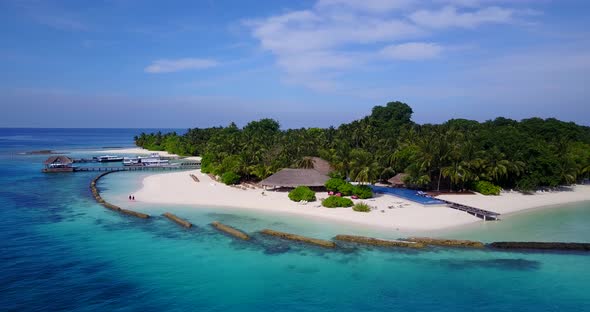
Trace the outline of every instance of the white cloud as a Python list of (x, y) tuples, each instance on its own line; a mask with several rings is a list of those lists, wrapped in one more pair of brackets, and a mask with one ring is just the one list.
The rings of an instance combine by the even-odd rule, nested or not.
[[(272, 53), (276, 57), (277, 65), (289, 75), (283, 80), (294, 83), (314, 80), (318, 83), (333, 72), (352, 68), (365, 64), (379, 49), (373, 45), (379, 45), (422, 35), (423, 31), (399, 17), (387, 17), (377, 14), (366, 12), (352, 1), (342, 0), (319, 1), (314, 8), (307, 10), (293, 11), (263, 19), (246, 21), (246, 25), (251, 28), (252, 34), (260, 43), (261, 48)], [(334, 84), (332, 78), (321, 81), (324, 90), (331, 89)], [(326, 6), (347, 3), (341, 10), (325, 10)], [(373, 1), (369, 4), (374, 8), (391, 6), (384, 6), (377, 1)], [(307, 82), (300, 85), (309, 85)]]
[(417, 11), (410, 15), (411, 20), (418, 25), (431, 28), (437, 28), (460, 27), (472, 28), (485, 23), (507, 23), (512, 21), (514, 13), (514, 10), (497, 7), (491, 7), (480, 9), (473, 11), (459, 11), (454, 7), (448, 6), (434, 11), (424, 10)]
[(411, 42), (395, 45), (391, 45), (387, 46), (380, 51), (381, 56), (385, 58), (393, 59), (398, 60), (414, 60), (429, 59), (434, 58), (439, 56), (443, 49), (440, 45), (434, 43), (416, 42)]
[(165, 73), (182, 71), (189, 70), (193, 70), (204, 69), (214, 67), (218, 65), (217, 61), (208, 59), (192, 58), (183, 58), (174, 60), (166, 59), (162, 59), (154, 61), (153, 63), (144, 69), (145, 72), (150, 73)]
[[(262, 50), (270, 52), (276, 59), (276, 64), (284, 73), (283, 81), (309, 87), (309, 81), (324, 85), (323, 90), (331, 90), (337, 88), (339, 75), (343, 76), (356, 70), (364, 70), (369, 67), (376, 67), (397, 61), (432, 59), (440, 56), (444, 45), (424, 42), (424, 38), (434, 36), (438, 30), (450, 27), (474, 28), (485, 23), (509, 23), (516, 19), (513, 15), (520, 14), (518, 10), (496, 6), (486, 7), (484, 2), (503, 1), (509, 0), (434, 0), (428, 1), (402, 0), (319, 0), (307, 9), (287, 12), (265, 18), (249, 20), (244, 23), (258, 42)], [(454, 47), (462, 44), (454, 43)]]
[(316, 5), (317, 8), (330, 8), (330, 9), (346, 7), (356, 9), (363, 11), (378, 12), (384, 12), (397, 9), (401, 9), (406, 8), (416, 3), (416, 0), (319, 0)]
[(421, 32), (417, 27), (397, 19), (387, 19), (376, 17), (359, 16), (350, 11), (349, 14), (306, 10), (292, 12), (248, 23), (252, 28), (254, 37), (260, 41), (262, 47), (280, 56), (286, 54), (320, 50), (348, 44), (367, 44), (395, 40), (415, 35)]

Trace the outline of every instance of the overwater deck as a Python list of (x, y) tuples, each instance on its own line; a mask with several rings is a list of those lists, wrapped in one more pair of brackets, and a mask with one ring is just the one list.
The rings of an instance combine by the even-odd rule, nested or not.
[(466, 212), (484, 220), (499, 220), (500, 213), (495, 212), (482, 209), (453, 202), (447, 200), (437, 199), (444, 202), (449, 206), (447, 207)]

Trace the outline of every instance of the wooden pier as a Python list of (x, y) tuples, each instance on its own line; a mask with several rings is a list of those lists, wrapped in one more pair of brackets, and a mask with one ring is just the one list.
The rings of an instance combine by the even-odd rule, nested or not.
[(152, 171), (175, 170), (183, 170), (200, 169), (201, 166), (193, 163), (189, 163), (187, 164), (182, 164), (174, 166), (118, 166), (108, 167), (104, 166), (88, 167), (74, 167), (74, 172), (104, 172), (127, 171)]
[(122, 208), (107, 202), (101, 197), (97, 184), (98, 180), (106, 175), (115, 172), (113, 171), (108, 171), (100, 174), (91, 181), (90, 186), (91, 191), (93, 196), (98, 203), (102, 205), (106, 208), (128, 215), (143, 219), (149, 219), (150, 215), (139, 212)]
[(437, 198), (437, 200), (440, 200), (446, 203), (448, 207), (468, 213), (484, 220), (484, 221), (491, 220), (495, 221), (499, 220), (500, 213), (495, 212), (482, 209), (453, 202)]

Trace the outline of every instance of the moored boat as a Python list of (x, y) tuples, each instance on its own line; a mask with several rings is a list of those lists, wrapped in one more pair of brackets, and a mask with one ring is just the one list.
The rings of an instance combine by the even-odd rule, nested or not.
[(111, 155), (104, 155), (102, 156), (94, 157), (95, 160), (99, 162), (118, 162), (123, 161), (124, 158), (119, 156)]
[(140, 161), (141, 165), (146, 166), (160, 166), (167, 165), (169, 164), (169, 160), (165, 159), (148, 157), (149, 158), (142, 158)]
[(123, 161), (123, 165), (126, 166), (134, 166), (141, 165), (140, 163), (141, 159), (138, 157), (124, 157)]

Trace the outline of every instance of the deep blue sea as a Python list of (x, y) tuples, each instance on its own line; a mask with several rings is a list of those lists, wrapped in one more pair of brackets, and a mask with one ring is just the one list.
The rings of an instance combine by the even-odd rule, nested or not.
[[(277, 214), (266, 214), (228, 209), (146, 205), (126, 202), (122, 198), (139, 187), (143, 173), (114, 173), (98, 183), (106, 199), (152, 214), (153, 218), (145, 221), (123, 216), (97, 205), (89, 192), (89, 182), (97, 173), (41, 174), (41, 163), (48, 155), (21, 155), (25, 151), (49, 149), (67, 152), (74, 157), (86, 157), (90, 151), (104, 147), (133, 146), (133, 137), (146, 129), (0, 129), (0, 311), (371, 311), (590, 311), (590, 254), (573, 253), (513, 252), (432, 248), (424, 251), (388, 250), (373, 248), (346, 247), (331, 251), (256, 236), (252, 242), (240, 242), (214, 231), (207, 224), (213, 220), (219, 220), (250, 232), (269, 227), (327, 239), (338, 233), (374, 234), (384, 237), (398, 237), (405, 233), (384, 233), (377, 230)], [(483, 240), (546, 240), (590, 242), (590, 202), (516, 215), (499, 222), (489, 222), (444, 232), (427, 234), (456, 238), (467, 238)], [(167, 210), (187, 218), (197, 226), (186, 231), (158, 215)]]

